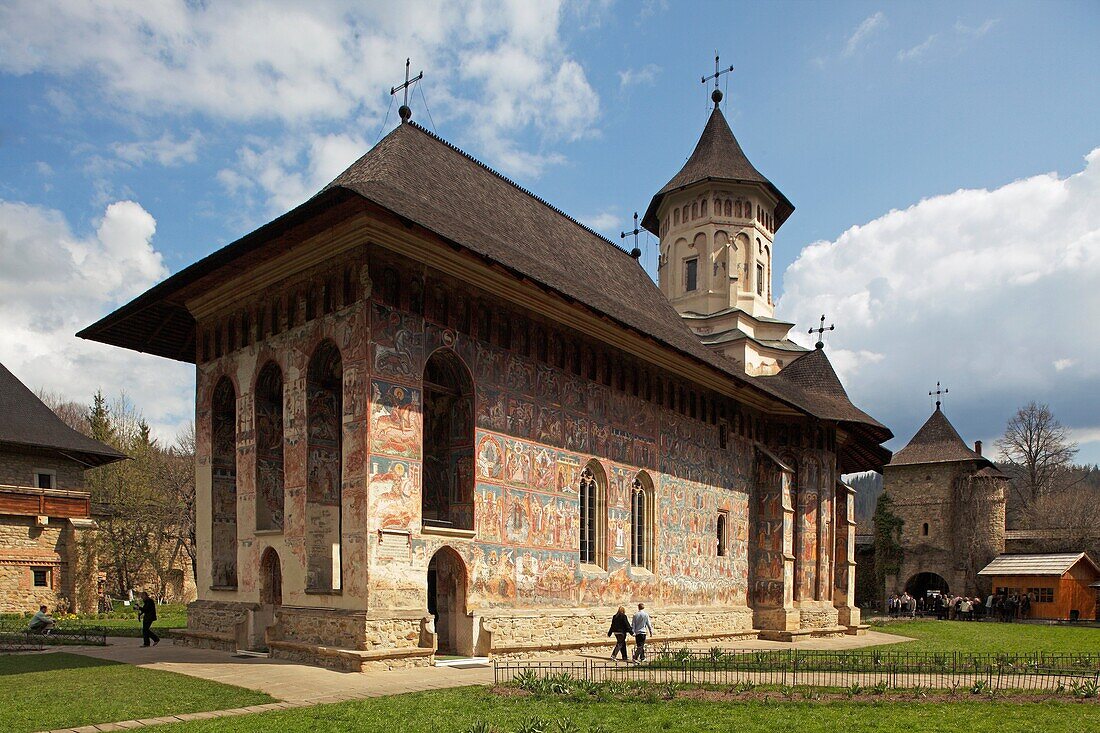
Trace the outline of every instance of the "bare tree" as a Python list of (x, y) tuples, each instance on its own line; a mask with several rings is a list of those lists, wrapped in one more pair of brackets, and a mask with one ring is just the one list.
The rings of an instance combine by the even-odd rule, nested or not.
[(53, 411), (67, 425), (73, 429), (85, 435), (91, 435), (91, 427), (88, 419), (89, 405), (66, 399), (59, 394), (39, 388), (36, 393), (37, 397)]
[(1047, 405), (1031, 402), (1021, 409), (1008, 421), (1004, 435), (997, 442), (1001, 460), (1011, 480), (1011, 489), (1024, 516), (1030, 515), (1042, 497), (1066, 488), (1066, 483), (1070, 476), (1071, 463), (1079, 447), (1070, 440), (1068, 431), (1055, 417)]

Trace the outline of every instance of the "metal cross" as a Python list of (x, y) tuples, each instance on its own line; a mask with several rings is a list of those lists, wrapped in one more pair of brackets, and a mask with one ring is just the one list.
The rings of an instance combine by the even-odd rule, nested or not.
[(948, 388), (941, 388), (939, 380), (937, 381), (936, 390), (928, 393), (930, 397), (935, 394), (936, 398), (936, 409), (939, 410), (941, 406), (941, 402), (940, 397), (950, 392)]
[(732, 72), (734, 68), (732, 64), (727, 68), (719, 69), (719, 56), (716, 51), (715, 62), (715, 74), (701, 78), (701, 83), (706, 84), (710, 79), (714, 79), (714, 90), (711, 96), (716, 108), (723, 96), (719, 88), (719, 78), (721, 74)]
[(422, 69), (416, 77), (410, 79), (410, 59), (407, 58), (406, 63), (405, 82), (399, 86), (391, 87), (391, 96), (395, 95), (398, 91), (404, 91), (403, 103), (399, 109), (399, 116), (403, 122), (408, 122), (411, 118), (411, 109), (408, 105), (408, 89), (415, 83), (423, 79), (424, 74)]
[(820, 317), (820, 325), (818, 329), (810, 328), (808, 331), (809, 334), (818, 333), (818, 340), (814, 347), (818, 349), (822, 349), (824, 345), (823, 340), (823, 332), (835, 330), (835, 323), (826, 328), (824, 325), (826, 318), (824, 314)]
[(639, 227), (639, 216), (637, 212), (634, 212), (633, 218), (634, 222), (634, 229), (628, 232), (626, 231), (621, 232), (621, 239), (625, 239), (627, 235), (634, 235), (634, 247), (630, 254), (637, 259), (641, 256), (641, 251), (638, 245), (638, 236), (641, 230)]

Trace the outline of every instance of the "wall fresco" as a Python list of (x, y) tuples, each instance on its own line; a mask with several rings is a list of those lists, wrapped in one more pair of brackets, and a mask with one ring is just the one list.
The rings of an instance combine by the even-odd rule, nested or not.
[(260, 530), (282, 529), (284, 517), (284, 500), (283, 405), (283, 384), (281, 372), (275, 363), (269, 363), (262, 370), (257, 382), (254, 400), (256, 449), (256, 528)]
[(237, 472), (237, 450), (236, 443), (237, 411), (236, 396), (232, 383), (224, 377), (218, 383), (213, 391), (211, 414), (211, 455), (212, 477), (211, 500), (211, 584), (217, 587), (236, 587), (238, 580)]
[(379, 380), (371, 380), (371, 407), (370, 430), (371, 452), (399, 457), (420, 458), (421, 421), (420, 416), (421, 389)]
[(306, 505), (307, 589), (325, 591), (340, 588), (341, 511), (343, 474), (342, 440), (343, 376), (340, 352), (330, 340), (319, 345), (311, 359), (307, 376), (307, 480)]

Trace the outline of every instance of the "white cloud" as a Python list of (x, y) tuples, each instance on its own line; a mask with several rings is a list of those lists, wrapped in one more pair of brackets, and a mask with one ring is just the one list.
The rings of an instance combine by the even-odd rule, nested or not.
[(886, 16), (883, 12), (879, 11), (863, 20), (847, 39), (845, 46), (842, 52), (842, 56), (847, 57), (854, 55), (865, 42), (876, 32), (882, 29), (886, 26), (887, 22)]
[[(473, 0), (463, 3), (411, 0), (402, 3), (338, 1), (306, 4), (250, 2), (220, 3), (63, 0), (55, 3), (15, 0), (0, 6), (0, 71), (18, 74), (41, 73), (87, 80), (88, 107), (153, 118), (194, 113), (238, 123), (274, 122), (292, 133), (361, 135), (378, 127), (390, 102), (387, 92), (401, 74), (401, 59), (411, 55), (415, 71), (424, 68), (435, 114), (461, 124), (493, 164), (513, 173), (529, 175), (561, 160), (557, 152), (520, 153), (516, 136), (530, 130), (544, 144), (568, 142), (593, 134), (600, 103), (581, 66), (570, 56), (559, 33), (564, 19), (560, 0)], [(177, 141), (167, 137), (161, 150), (133, 150), (132, 155), (187, 161), (187, 151), (171, 152)], [(569, 22), (606, 14), (606, 2), (574, 6)], [(72, 98), (60, 93), (53, 95), (57, 106), (72, 106)], [(427, 115), (415, 104), (418, 119)]]
[(897, 55), (897, 59), (902, 62), (919, 60), (934, 44), (938, 38), (938, 34), (931, 34), (926, 40), (919, 44), (908, 49), (900, 50)]
[(169, 167), (185, 163), (193, 163), (197, 158), (197, 150), (203, 139), (199, 131), (195, 130), (185, 139), (178, 139), (167, 131), (157, 139), (114, 144), (111, 149), (119, 159), (133, 165), (141, 165), (152, 160), (162, 166)]
[(44, 161), (36, 161), (34, 164), (35, 169), (38, 174), (43, 177), (49, 177), (53, 175), (54, 171), (50, 164)]
[(577, 217), (579, 221), (594, 230), (599, 231), (614, 231), (617, 237), (619, 232), (623, 230), (618, 227), (624, 223), (614, 211), (609, 210), (605, 210), (588, 216)]
[(976, 38), (980, 38), (987, 34), (999, 21), (999, 19), (988, 19), (979, 26), (975, 27), (968, 26), (961, 21), (955, 22), (954, 29), (958, 34), (970, 36)]
[(638, 85), (648, 85), (653, 83), (661, 70), (660, 66), (650, 63), (639, 69), (628, 69), (617, 72), (620, 80), (620, 87), (626, 87)]
[(159, 436), (170, 440), (193, 413), (193, 369), (154, 357), (77, 339), (74, 333), (168, 275), (161, 256), (151, 244), (157, 224), (152, 216), (134, 201), (118, 201), (107, 206), (92, 235), (76, 236), (60, 212), (23, 203), (0, 200), (0, 319), (5, 337), (0, 343), (0, 361), (33, 389), (43, 388), (86, 403), (98, 388), (111, 396), (125, 390), (142, 409)]
[[(989, 190), (962, 190), (928, 199), (850, 229), (833, 241), (816, 242), (806, 247), (784, 275), (784, 291), (778, 307), (783, 316), (809, 322), (824, 312), (838, 325), (827, 344), (856, 401), (906, 439), (927, 415), (926, 392), (938, 379), (951, 388), (952, 418), (965, 436), (998, 434), (1017, 407), (1033, 399), (1048, 403), (1066, 426), (1094, 425), (1095, 396), (1100, 388), (1100, 341), (1082, 336), (1084, 320), (1100, 312), (1100, 147), (1087, 155), (1084, 170), (1071, 175), (1041, 174)], [(845, 353), (871, 350), (879, 357), (851, 359)]]

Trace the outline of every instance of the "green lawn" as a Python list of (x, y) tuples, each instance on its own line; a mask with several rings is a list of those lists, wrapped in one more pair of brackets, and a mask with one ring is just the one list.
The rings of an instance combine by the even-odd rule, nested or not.
[[(559, 730), (620, 732), (625, 731), (679, 731), (688, 732), (735, 731), (739, 733), (794, 731), (801, 733), (896, 733), (900, 731), (982, 733), (986, 731), (1029, 731), (1042, 729), (1044, 733), (1074, 733), (1100, 729), (1100, 704), (1067, 702), (1015, 704), (981, 702), (933, 703), (891, 702), (868, 703), (754, 702), (707, 702), (683, 700), (650, 702), (595, 702), (555, 698), (499, 697), (484, 688), (464, 688), (411, 694), (277, 712), (167, 726), (163, 733), (211, 733), (227, 731), (278, 731), (282, 733), (321, 731), (463, 733), (479, 722), (489, 723), (498, 732), (522, 731), (521, 724), (536, 715), (555, 724), (547, 728), (526, 728), (554, 733)], [(569, 719), (578, 727), (560, 729), (556, 724), (563, 719)]]
[(147, 669), (66, 653), (24, 655), (0, 655), (0, 730), (13, 733), (72, 727), (123, 720), (256, 705), (275, 701), (266, 694), (177, 674)]
[(1012, 623), (915, 620), (894, 622), (873, 626), (871, 630), (910, 637), (915, 641), (881, 647), (905, 651), (1000, 653), (1029, 653), (1042, 652), (1065, 653), (1100, 653), (1100, 629), (1094, 628)]
[[(136, 608), (124, 606), (119, 602), (110, 614), (76, 614), (60, 617), (58, 621), (58, 628), (92, 627), (105, 628), (110, 636), (141, 637), (141, 624), (137, 619)], [(163, 604), (158, 607), (158, 618), (154, 625), (154, 629), (161, 633), (168, 630), (186, 628), (187, 622), (186, 604)], [(0, 618), (0, 622), (7, 626), (13, 624), (18, 628), (23, 628), (30, 618), (30, 614), (2, 614)]]

